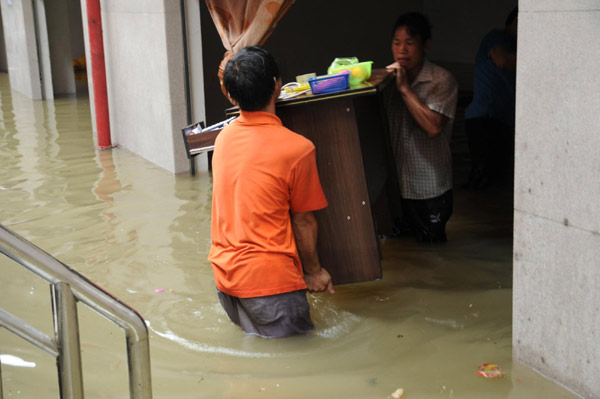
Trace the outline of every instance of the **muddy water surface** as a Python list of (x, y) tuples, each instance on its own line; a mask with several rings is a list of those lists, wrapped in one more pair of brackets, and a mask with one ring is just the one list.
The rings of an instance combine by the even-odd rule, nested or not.
[[(574, 398), (573, 394), (511, 360), (512, 227), (510, 190), (495, 189), (474, 193), (456, 189), (456, 211), (448, 228), (449, 244), (424, 247), (407, 238), (382, 240), (384, 279), (374, 282), (336, 287), (336, 294), (309, 295), (316, 332), (276, 341), (246, 336), (228, 320), (217, 300), (207, 257), (210, 235), (211, 179), (208, 174), (174, 176), (124, 149), (97, 152), (93, 147), (88, 98), (66, 98), (53, 101), (33, 101), (10, 91), (7, 75), (0, 75), (0, 221), (130, 305), (149, 322), (154, 398), (388, 398), (398, 388), (404, 388), (406, 398)], [(128, 398), (127, 366), (123, 331), (79, 304), (84, 380), (86, 398)], [(51, 357), (0, 328), (4, 398), (58, 398), (55, 362)], [(0, 306), (52, 335), (52, 320), (48, 285), (5, 257), (0, 255)], [(488, 362), (498, 363), (506, 375), (499, 379), (487, 379), (474, 375), (478, 365)]]

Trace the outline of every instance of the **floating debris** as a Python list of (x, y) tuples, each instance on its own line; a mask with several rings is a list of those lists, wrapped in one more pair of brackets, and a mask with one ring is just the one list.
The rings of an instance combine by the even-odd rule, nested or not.
[(399, 399), (403, 396), (404, 392), (404, 389), (400, 388), (399, 388), (391, 394), (391, 397), (395, 399)]
[(482, 376), (486, 378), (496, 378), (504, 376), (505, 373), (501, 371), (500, 367), (496, 364), (492, 363), (484, 363), (479, 366), (477, 372), (476, 370), (476, 374)]
[(464, 327), (463, 323), (458, 323), (456, 320), (450, 319), (447, 320), (430, 318), (431, 317), (425, 317), (425, 321), (429, 322), (450, 328), (456, 330), (465, 328)]

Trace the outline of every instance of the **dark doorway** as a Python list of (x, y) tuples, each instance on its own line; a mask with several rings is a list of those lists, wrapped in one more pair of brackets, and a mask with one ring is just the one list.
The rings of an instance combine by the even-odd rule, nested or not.
[[(459, 96), (451, 143), (455, 197), (455, 212), (449, 223), (449, 251), (460, 239), (467, 247), (463, 252), (472, 268), (463, 270), (461, 283), (453, 283), (479, 286), (486, 285), (512, 287), (512, 242), (513, 192), (512, 181), (475, 191), (460, 188), (468, 179), (471, 160), (465, 131), (464, 113), (472, 98), (475, 56), (482, 38), (491, 28), (502, 28), (507, 15), (516, 4), (516, 0), (505, 0), (493, 3), (470, 0), (447, 2), (415, 0), (400, 2), (390, 1), (374, 2), (367, 7), (356, 1), (346, 2), (343, 8), (336, 2), (320, 2), (315, 13), (315, 2), (295, 2), (264, 45), (276, 58), (280, 66), (283, 83), (295, 80), (295, 76), (313, 72), (323, 75), (334, 58), (353, 56), (362, 61), (373, 60), (373, 68), (383, 68), (392, 62), (390, 45), (391, 29), (396, 18), (406, 11), (419, 11), (428, 16), (433, 26), (432, 45), (427, 58), (451, 72), (459, 83)], [(224, 110), (232, 106), (222, 94), (217, 76), (218, 66), (225, 51), (205, 4), (201, 1), (201, 17), (207, 125), (226, 119)], [(481, 272), (479, 258), (494, 265), (486, 278), (477, 278)], [(447, 256), (452, 257), (459, 251), (451, 250)]]
[(1, 12), (0, 10), (0, 72), (5, 73), (9, 72), (8, 71), (8, 65), (7, 60), (5, 43), (4, 36), (4, 31)]
[(46, 21), (52, 78), (54, 96), (81, 94), (87, 93), (87, 77), (85, 71), (85, 52), (81, 5), (79, 0), (59, 0), (50, 2), (46, 1), (45, 6)]

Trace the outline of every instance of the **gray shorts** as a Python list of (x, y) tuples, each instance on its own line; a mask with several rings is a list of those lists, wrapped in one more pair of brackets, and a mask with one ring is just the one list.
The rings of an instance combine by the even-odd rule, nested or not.
[(298, 334), (302, 334), (314, 329), (310, 316), (310, 308), (306, 296), (306, 290), (302, 290), (269, 296), (250, 298), (240, 298), (232, 296), (217, 290), (219, 299), (230, 319), (247, 333), (267, 338), (278, 338)]

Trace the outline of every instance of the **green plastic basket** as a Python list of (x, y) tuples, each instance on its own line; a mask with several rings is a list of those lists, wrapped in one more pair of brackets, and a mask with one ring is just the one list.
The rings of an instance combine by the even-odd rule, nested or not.
[(373, 61), (357, 62), (356, 57), (351, 59), (336, 59), (330, 66), (328, 70), (328, 74), (337, 73), (346, 70), (350, 72), (349, 78), (349, 82), (350, 86), (356, 85), (361, 83), (367, 80), (371, 76), (371, 72)]

